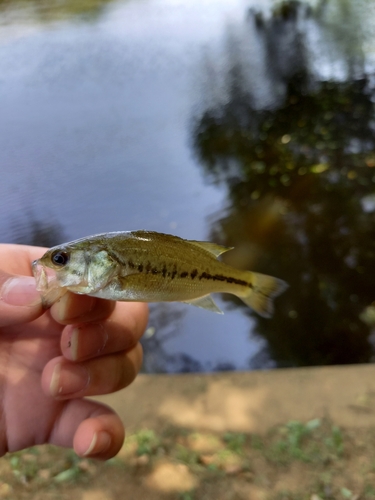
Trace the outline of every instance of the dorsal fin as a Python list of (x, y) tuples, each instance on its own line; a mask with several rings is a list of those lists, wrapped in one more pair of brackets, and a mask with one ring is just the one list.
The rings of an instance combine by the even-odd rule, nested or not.
[(210, 242), (204, 242), (192, 240), (188, 240), (189, 242), (190, 243), (203, 249), (207, 251), (217, 257), (226, 252), (234, 248), (235, 247), (226, 247)]

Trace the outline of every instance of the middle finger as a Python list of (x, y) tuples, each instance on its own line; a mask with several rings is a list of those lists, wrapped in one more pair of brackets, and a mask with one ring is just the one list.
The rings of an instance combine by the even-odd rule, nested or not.
[(122, 351), (127, 351), (135, 346), (146, 328), (148, 316), (146, 304), (140, 303), (117, 303), (116, 307), (108, 319), (98, 322), (93, 322), (66, 326), (62, 333), (61, 340), (61, 347), (62, 353), (66, 359), (73, 361), (81, 361)]

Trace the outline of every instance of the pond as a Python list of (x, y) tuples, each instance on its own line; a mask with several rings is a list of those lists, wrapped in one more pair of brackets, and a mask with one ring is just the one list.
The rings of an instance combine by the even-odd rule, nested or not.
[(374, 356), (375, 284), (372, 278), (375, 254), (375, 81), (374, 40), (375, 8), (369, 0), (322, 0), (310, 3), (294, 1), (276, 2), (233, 0), (145, 0), (56, 2), (0, 0), (0, 241), (51, 245), (96, 233), (122, 230), (149, 229), (197, 240), (209, 240), (236, 248), (222, 257), (228, 264), (276, 276), (289, 282), (289, 289), (275, 301), (275, 315), (270, 319), (261, 318), (230, 296), (217, 297), (218, 304), (226, 313), (222, 316), (179, 303), (152, 304), (149, 327), (143, 340), (146, 372), (207, 371), (371, 362)]

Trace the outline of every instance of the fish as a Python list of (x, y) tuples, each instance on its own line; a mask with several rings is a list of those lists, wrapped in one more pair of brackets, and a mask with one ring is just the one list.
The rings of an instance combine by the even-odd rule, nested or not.
[(50, 248), (41, 258), (31, 263), (37, 289), (41, 294), (43, 304), (46, 309), (61, 298), (67, 291), (116, 301), (167, 302), (178, 301), (191, 304), (218, 313), (223, 313), (213, 300), (211, 293), (228, 293), (240, 298), (244, 303), (261, 316), (268, 318), (273, 315), (273, 299), (282, 293), (288, 286), (286, 282), (280, 279), (256, 272), (240, 270), (226, 264), (218, 259), (220, 255), (232, 249), (215, 243), (190, 240), (167, 234), (144, 230), (111, 232), (86, 237)]

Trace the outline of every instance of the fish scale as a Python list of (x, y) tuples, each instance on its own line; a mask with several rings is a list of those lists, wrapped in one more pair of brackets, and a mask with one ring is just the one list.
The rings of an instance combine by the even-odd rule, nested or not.
[[(262, 316), (269, 317), (273, 311), (272, 299), (281, 293), (287, 286), (285, 282), (271, 276), (236, 269), (218, 260), (217, 256), (231, 249), (209, 242), (187, 240), (171, 235), (148, 231), (105, 233), (81, 239), (51, 248), (42, 258), (33, 263), (33, 271), (44, 302), (48, 306), (68, 291), (113, 300), (154, 302), (165, 301), (182, 301), (217, 312), (221, 312), (209, 294), (218, 292), (235, 294)], [(47, 269), (54, 272), (54, 278), (47, 278)]]

